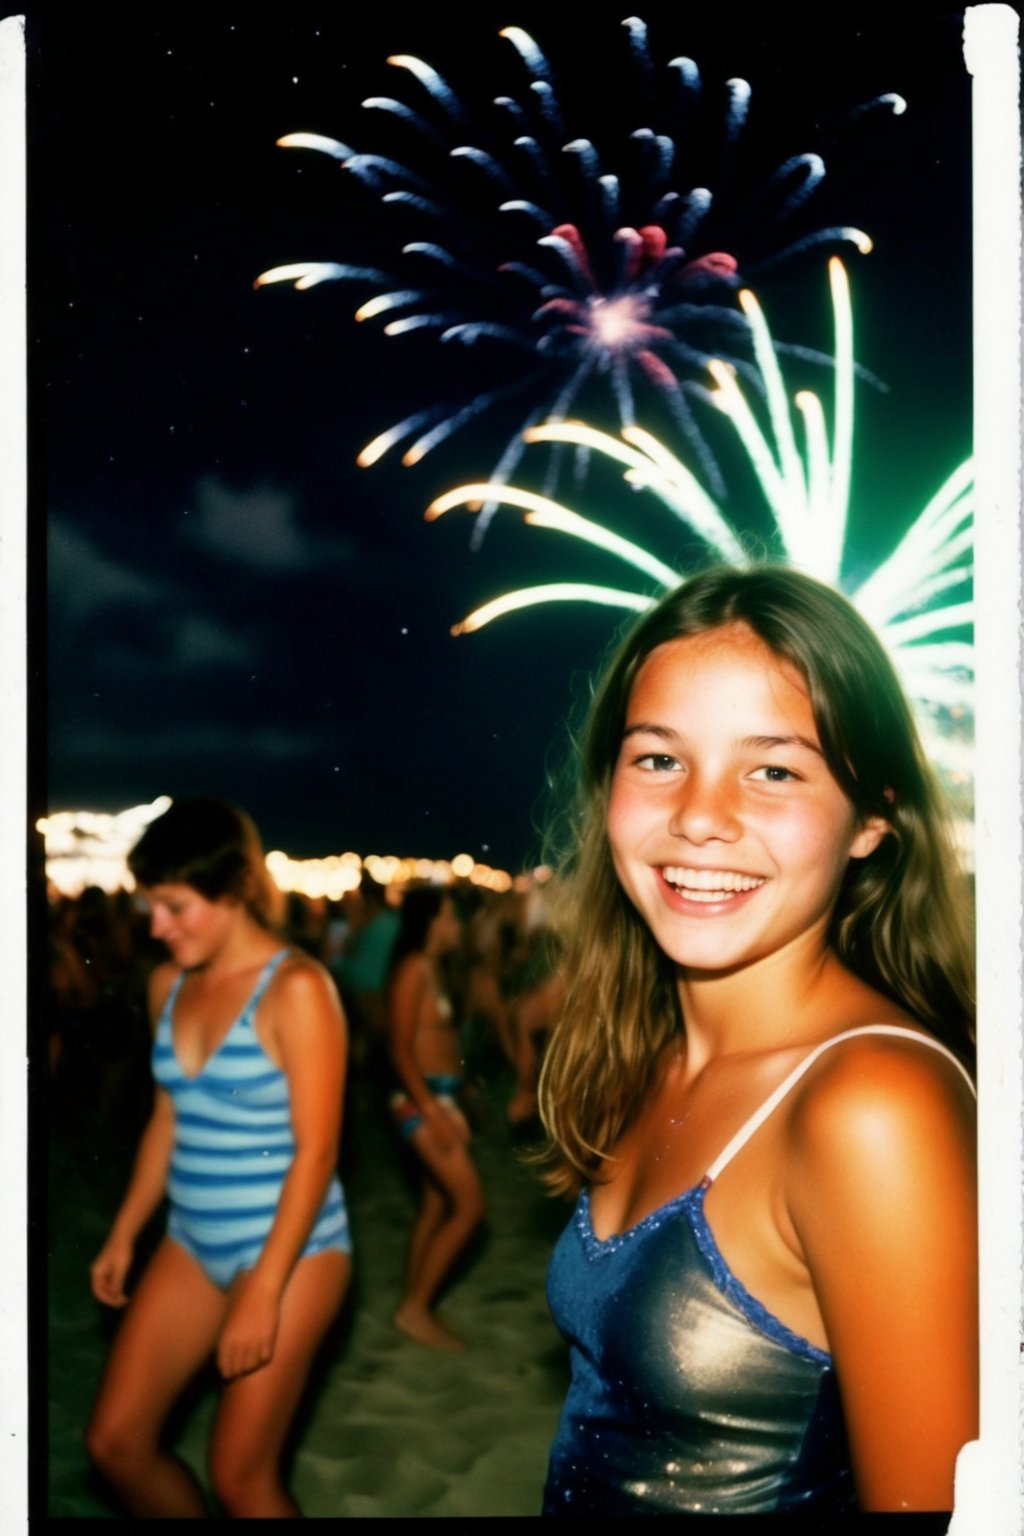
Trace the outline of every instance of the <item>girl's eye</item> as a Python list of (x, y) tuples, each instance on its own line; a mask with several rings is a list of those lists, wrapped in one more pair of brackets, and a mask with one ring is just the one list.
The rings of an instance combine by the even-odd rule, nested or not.
[(791, 770), (780, 765), (765, 765), (755, 771), (755, 777), (762, 775), (765, 781), (772, 783), (782, 783), (792, 780), (796, 780), (799, 776)]
[(650, 771), (662, 772), (678, 770), (679, 765), (676, 759), (669, 754), (657, 753), (647, 753), (636, 759), (636, 765)]

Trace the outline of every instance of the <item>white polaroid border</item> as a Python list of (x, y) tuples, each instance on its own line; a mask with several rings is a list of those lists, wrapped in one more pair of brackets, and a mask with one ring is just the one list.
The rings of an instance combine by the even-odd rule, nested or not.
[(0, 1166), (6, 1170), (0, 1200), (4, 1258), (4, 1282), (0, 1292), (0, 1527), (13, 1532), (27, 1527), (27, 1182), (26, 1015), (26, 818), (27, 796), (25, 745), (26, 692), (27, 422), (26, 405), (25, 44), (23, 15), (0, 19), (0, 426), (0, 718), (4, 722), (0, 777), (0, 928), (3, 983), (0, 997)]
[(949, 1530), (955, 1536), (1016, 1536), (1022, 1526), (1021, 1278), (1022, 1264), (1021, 882), (1022, 878), (1021, 808), (1020, 483), (1021, 455), (1021, 197), (1019, 17), (1007, 4), (984, 4), (965, 11), (964, 59), (972, 78), (974, 348), (976, 761), (975, 833), (977, 900), (979, 1159), (981, 1266), (981, 1438), (963, 1449), (957, 1465), (955, 1509)]
[[(1024, 1500), (1021, 1284), (1023, 1255), (1021, 1193), (1023, 1091), (1021, 1025), (1022, 856), (1020, 467), (1021, 463), (1021, 198), (1019, 18), (1006, 4), (982, 4), (965, 11), (964, 58), (973, 79), (974, 249), (974, 396), (976, 479), (975, 561), (977, 692), (976, 727), (976, 845), (978, 952), (981, 1241), (981, 1436), (960, 1454), (951, 1536), (1018, 1536)], [(25, 1166), (27, 1131), (25, 1084), (25, 827), (26, 786), (22, 723), (25, 719), (26, 554), (25, 71), (24, 16), (0, 19), (0, 515), (0, 711), (9, 728), (0, 762), (0, 794), (11, 812), (0, 820), (0, 922), (4, 945), (3, 1017), (9, 1025), (0, 1034), (0, 1164), (11, 1171), (3, 1186), (5, 1281), (0, 1297), (0, 1515), (5, 1532), (27, 1528), (26, 1183), (15, 1171)]]

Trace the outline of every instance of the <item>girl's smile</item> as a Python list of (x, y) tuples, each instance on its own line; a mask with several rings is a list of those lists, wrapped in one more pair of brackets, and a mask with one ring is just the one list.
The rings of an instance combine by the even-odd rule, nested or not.
[(620, 754), (612, 778), (607, 821), (609, 842), (618, 878), (666, 954), (680, 966), (715, 970), (757, 962), (806, 934), (824, 932), (849, 858), (871, 854), (888, 828), (879, 818), (862, 823), (825, 762), (809, 697), (802, 677), (740, 624), (665, 643), (649, 655), (639, 671), (630, 696)]
[[(763, 877), (724, 870), (669, 866), (662, 868), (659, 872), (670, 893), (678, 899), (681, 911), (687, 904), (694, 903), (709, 909), (726, 910), (741, 902), (744, 896), (760, 888), (765, 882)], [(705, 915), (713, 915), (709, 910)]]

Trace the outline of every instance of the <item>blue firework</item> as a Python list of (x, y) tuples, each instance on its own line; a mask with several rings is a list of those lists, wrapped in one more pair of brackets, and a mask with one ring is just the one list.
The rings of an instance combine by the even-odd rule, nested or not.
[[(709, 358), (726, 358), (758, 386), (748, 323), (735, 294), (765, 269), (812, 247), (871, 249), (868, 235), (848, 226), (801, 230), (799, 216), (825, 173), (824, 162), (813, 152), (791, 156), (734, 215), (729, 213), (729, 167), (748, 116), (751, 91), (745, 80), (728, 80), (718, 113), (719, 173), (710, 186), (693, 184), (688, 147), (704, 89), (695, 62), (678, 56), (656, 72), (642, 20), (623, 21), (636, 100), (654, 119), (639, 120), (611, 150), (569, 130), (550, 63), (531, 36), (514, 26), (500, 32), (513, 49), (518, 95), (498, 95), (484, 113), (473, 114), (440, 73), (418, 58), (398, 54), (387, 61), (404, 76), (409, 99), (371, 95), (361, 105), (377, 119), (387, 118), (395, 153), (363, 153), (317, 133), (288, 133), (278, 144), (331, 155), (395, 221), (394, 269), (328, 261), (295, 261), (261, 274), (256, 285), (288, 281), (303, 289), (331, 279), (353, 282), (373, 290), (355, 312), (359, 320), (380, 320), (389, 338), (424, 332), (447, 345), (487, 349), (494, 362), (493, 388), (473, 388), (463, 400), (434, 400), (381, 433), (358, 456), (364, 466), (401, 445), (404, 464), (412, 464), (484, 412), (519, 399), (522, 404), (492, 480), (505, 483), (519, 462), (525, 428), (588, 408), (603, 390), (622, 428), (653, 411), (668, 415), (719, 496), (726, 490), (690, 402), (705, 395)], [(617, 106), (629, 112), (630, 91), (616, 78)], [(890, 95), (867, 104), (903, 111), (902, 99)], [(558, 475), (557, 449), (546, 480), (550, 489)]]

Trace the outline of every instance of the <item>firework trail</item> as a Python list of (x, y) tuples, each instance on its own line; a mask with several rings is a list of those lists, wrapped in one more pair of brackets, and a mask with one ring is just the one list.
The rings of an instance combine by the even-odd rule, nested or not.
[[(358, 456), (365, 467), (403, 444), (402, 462), (410, 466), (484, 413), (519, 399), (523, 403), (491, 481), (507, 484), (520, 461), (524, 428), (610, 405), (621, 428), (661, 418), (686, 445), (716, 497), (726, 488), (689, 402), (707, 398), (706, 368), (711, 356), (724, 358), (758, 388), (749, 316), (735, 303), (740, 283), (804, 250), (849, 244), (866, 253), (871, 239), (853, 227), (808, 228), (800, 215), (826, 172), (822, 159), (812, 152), (791, 156), (733, 212), (731, 170), (750, 110), (750, 86), (740, 79), (725, 82), (723, 105), (710, 104), (702, 114), (716, 113), (717, 164), (699, 186), (688, 163), (705, 92), (695, 62), (680, 56), (656, 70), (641, 19), (624, 20), (629, 68), (615, 78), (616, 111), (635, 111), (624, 141), (609, 148), (569, 129), (552, 67), (534, 40), (518, 26), (504, 29), (519, 94), (498, 96), (477, 118), (434, 67), (407, 54), (388, 59), (402, 80), (403, 97), (370, 96), (361, 104), (398, 148), (387, 154), (360, 152), (320, 133), (289, 133), (279, 144), (329, 156), (372, 197), (396, 229), (394, 272), (325, 260), (290, 262), (260, 274), (257, 286), (289, 281), (302, 290), (330, 280), (354, 281), (372, 290), (355, 317), (382, 322), (385, 336), (425, 334), (452, 346), (485, 349), (493, 383), (457, 403), (432, 401), (375, 437)], [(903, 112), (902, 98), (886, 95), (856, 109), (855, 118), (872, 108)], [(545, 489), (557, 484), (561, 450), (554, 450)], [(493, 504), (476, 525), (481, 536)]]
[[(775, 531), (775, 557), (843, 590), (884, 641), (913, 700), (929, 752), (953, 788), (969, 782), (973, 682), (971, 578), (973, 471), (970, 460), (958, 465), (886, 558), (864, 580), (849, 582), (843, 572), (854, 435), (853, 323), (848, 278), (840, 260), (831, 258), (829, 270), (835, 333), (831, 443), (821, 398), (803, 389), (789, 398), (766, 319), (755, 296), (747, 289), (738, 296), (750, 323), (767, 398), (752, 405), (735, 370), (719, 360), (710, 361), (714, 403), (731, 424), (761, 488)], [(684, 577), (649, 551), (542, 495), (491, 482), (462, 486), (436, 499), (425, 514), (431, 520), (460, 505), (474, 510), (491, 501), (523, 510), (527, 524), (557, 531), (600, 548), (647, 577), (640, 590), (577, 582), (552, 583), (504, 593), (468, 615), (452, 633), (470, 632), (519, 609), (556, 601), (592, 602), (641, 612)], [(654, 436), (633, 425), (615, 437), (580, 422), (541, 425), (527, 432), (528, 440), (586, 446), (620, 466), (631, 488), (649, 491), (695, 534), (716, 559), (742, 566), (752, 563), (743, 536), (691, 471)], [(802, 424), (802, 449), (794, 429), (793, 406)]]

